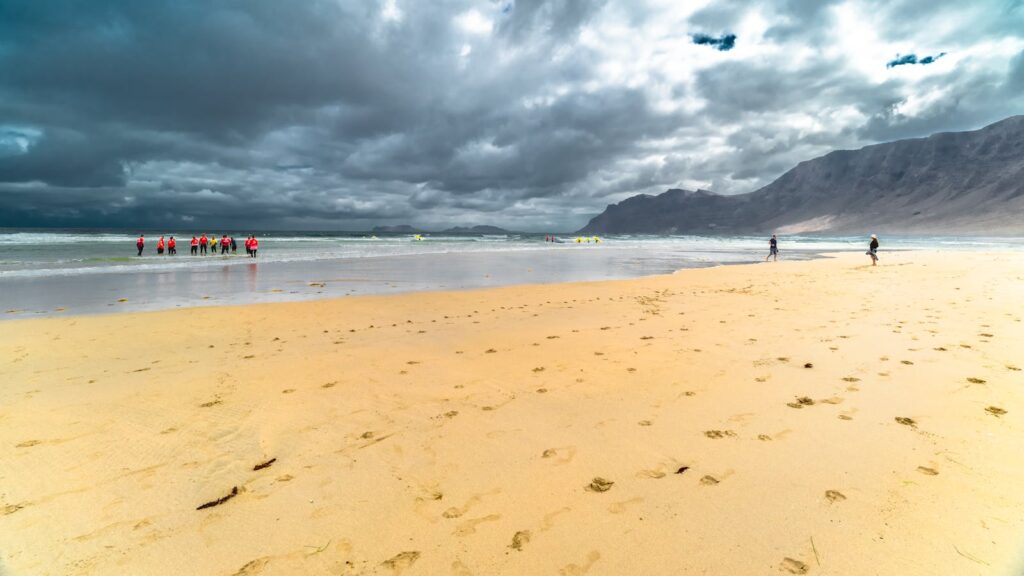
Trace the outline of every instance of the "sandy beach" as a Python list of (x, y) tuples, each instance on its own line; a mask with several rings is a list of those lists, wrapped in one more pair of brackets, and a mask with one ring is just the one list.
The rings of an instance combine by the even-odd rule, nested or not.
[(295, 574), (829, 575), (1019, 575), (1024, 567), (1024, 322), (1024, 254), (903, 252), (886, 254), (876, 269), (859, 253), (812, 261), (719, 267), (637, 279), (56, 318), (12, 319), (0, 324), (0, 575), (150, 574), (245, 575)]

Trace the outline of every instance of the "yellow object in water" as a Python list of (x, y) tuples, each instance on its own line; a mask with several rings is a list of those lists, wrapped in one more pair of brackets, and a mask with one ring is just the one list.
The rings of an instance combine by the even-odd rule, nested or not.
[(596, 243), (600, 243), (601, 241), (601, 239), (599, 237), (595, 236), (594, 235), (593, 240)]
[(423, 239), (421, 235), (420, 234), (416, 234), (415, 236), (414, 234), (414, 241), (422, 241)]

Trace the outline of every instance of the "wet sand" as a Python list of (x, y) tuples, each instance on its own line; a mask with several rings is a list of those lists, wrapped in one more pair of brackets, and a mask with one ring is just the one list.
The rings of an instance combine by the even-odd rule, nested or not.
[(307, 302), (4, 321), (0, 333), (0, 574), (564, 574), (1020, 574), (1024, 533), (1024, 370), (1024, 254), (883, 254), (882, 266), (871, 268), (863, 255), (696, 270), (631, 280), (362, 297)]

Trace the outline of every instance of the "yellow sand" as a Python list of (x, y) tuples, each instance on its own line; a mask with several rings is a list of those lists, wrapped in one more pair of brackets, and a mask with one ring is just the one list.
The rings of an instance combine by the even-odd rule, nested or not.
[[(726, 267), (627, 281), (553, 285), (87, 317), (0, 322), (0, 573), (5, 575), (126, 574), (580, 574), (753, 575), (798, 573), (859, 575), (1020, 574), (1024, 529), (1024, 254), (887, 254), (876, 269), (859, 253), (822, 261)], [(219, 506), (197, 511), (197, 506), (229, 494), (234, 486), (240, 493)], [(614, 483), (604, 493), (587, 489), (596, 476)]]

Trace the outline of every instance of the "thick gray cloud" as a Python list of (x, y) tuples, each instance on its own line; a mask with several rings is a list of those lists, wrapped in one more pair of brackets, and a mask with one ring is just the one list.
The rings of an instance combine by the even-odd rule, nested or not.
[[(765, 184), (798, 162), (829, 151), (939, 131), (974, 128), (1024, 110), (1024, 9), (1019, 2), (831, 1), (713, 2), (692, 11), (672, 2), (597, 0), (440, 0), (436, 2), (319, 0), (288, 4), (272, 0), (133, 2), (126, 0), (55, 1), (9, 0), (0, 3), (0, 225), (115, 226), (206, 226), (365, 229), (377, 224), (409, 222), (425, 226), (485, 223), (535, 230), (576, 228), (610, 202), (671, 187), (704, 187), (723, 193), (747, 192)], [(731, 50), (711, 50), (692, 41), (698, 35), (737, 34)], [(925, 66), (886, 67), (898, 54), (947, 54)]]

